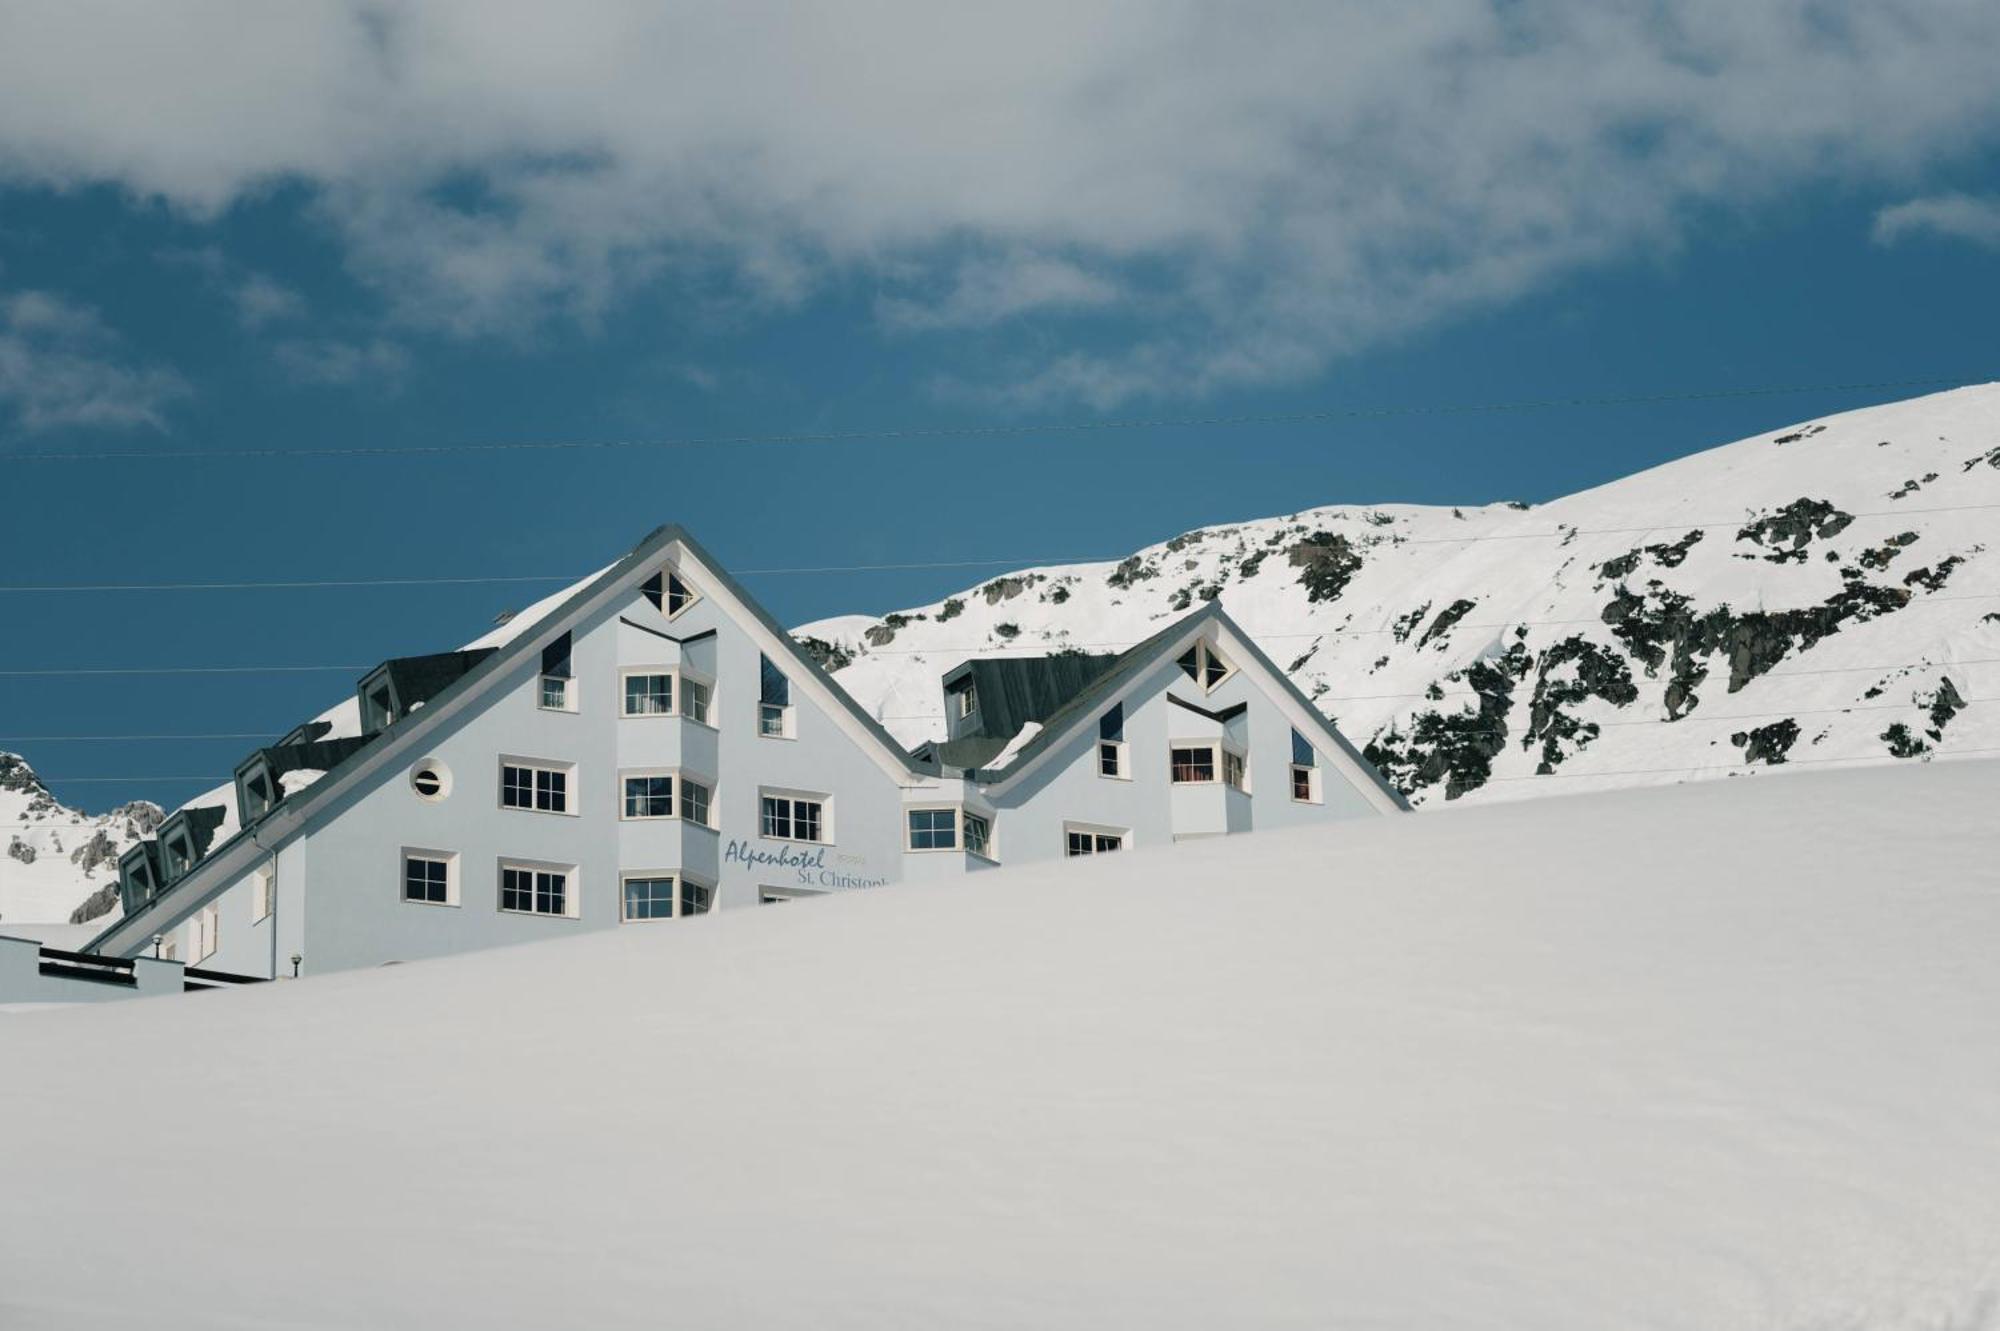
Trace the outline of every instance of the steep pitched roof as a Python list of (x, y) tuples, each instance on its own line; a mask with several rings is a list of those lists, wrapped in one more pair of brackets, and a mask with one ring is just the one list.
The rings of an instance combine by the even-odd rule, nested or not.
[(240, 830), (169, 888), (96, 935), (85, 949), (115, 948), (174, 924), (240, 877), (257, 861), (302, 829), (313, 813), (366, 776), (419, 749), (424, 738), (518, 662), (540, 651), (549, 635), (565, 631), (614, 598), (635, 590), (669, 548), (677, 544), (698, 564), (711, 588), (719, 588), (769, 633), (774, 648), (827, 689), (834, 700), (880, 747), (883, 762), (918, 775), (937, 775), (937, 766), (912, 759), (887, 731), (814, 661), (683, 527), (671, 523), (657, 528), (621, 560), (551, 600), (554, 604), (530, 624), (512, 633), (498, 649), (480, 646), (467, 650), (484, 654), (432, 695), (425, 706), (345, 757), (319, 781), (275, 806), (262, 820)]
[(966, 774), (979, 784), (1003, 785), (1024, 773), (1044, 752), (1068, 740), (1080, 727), (1093, 721), (1125, 685), (1155, 665), (1200, 630), (1213, 624), (1228, 630), (1236, 656), (1246, 657), (1294, 703), (1318, 734), (1384, 808), (1406, 811), (1408, 805), (1297, 686), (1225, 612), (1217, 600), (1182, 617), (1117, 657), (1111, 666), (1046, 720), (1041, 731), (1001, 770), (974, 770)]

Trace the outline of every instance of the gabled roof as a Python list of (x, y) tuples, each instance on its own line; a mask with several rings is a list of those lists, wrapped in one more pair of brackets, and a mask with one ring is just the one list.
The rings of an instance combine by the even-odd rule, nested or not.
[(1068, 740), (1080, 727), (1093, 722), (1123, 688), (1210, 625), (1226, 629), (1240, 670), (1246, 658), (1295, 704), (1302, 717), (1351, 771), (1347, 773), (1376, 794), (1376, 802), (1388, 809), (1407, 810), (1407, 804), (1291, 680), (1224, 611), (1219, 601), (1211, 601), (1119, 655), (1111, 666), (1048, 718), (1040, 732), (1002, 769), (968, 771), (967, 776), (980, 784), (1002, 785), (1023, 774), (1044, 752)]
[[(879, 747), (884, 764), (918, 775), (937, 776), (938, 766), (913, 760), (883, 727), (821, 668), (761, 606), (678, 524), (666, 524), (651, 533), (625, 557), (573, 589), (533, 622), (512, 633), (503, 645), (387, 662), (387, 668), (454, 657), (447, 670), (466, 667), (430, 696), (425, 706), (348, 754), (314, 784), (278, 804), (258, 822), (244, 828), (166, 890), (95, 936), (85, 950), (100, 950), (130, 927), (148, 936), (157, 930), (151, 911), (172, 905), (180, 910), (173, 920), (205, 903), (202, 892), (218, 892), (305, 826), (314, 811), (374, 772), (420, 749), (423, 739), (518, 662), (536, 657), (552, 634), (564, 632), (614, 598), (636, 590), (668, 549), (678, 544), (697, 565), (710, 590), (722, 590), (771, 637), (771, 645), (800, 674), (814, 679)], [(439, 681), (422, 667), (409, 678), (419, 688)], [(363, 679), (379, 676), (386, 667), (378, 666)]]

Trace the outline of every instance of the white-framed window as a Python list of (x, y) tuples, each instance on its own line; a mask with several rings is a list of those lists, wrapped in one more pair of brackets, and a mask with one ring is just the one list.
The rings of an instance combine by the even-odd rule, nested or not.
[(259, 818), (274, 805), (271, 782), (267, 772), (259, 768), (244, 780), (246, 815), (251, 820)]
[(669, 716), (674, 714), (674, 675), (672, 669), (663, 667), (622, 671), (622, 700), (621, 715), (626, 717)]
[(953, 683), (949, 688), (949, 710), (954, 719), (965, 719), (974, 714), (978, 709), (976, 682), (968, 676)]
[(574, 812), (574, 765), (550, 763), (538, 760), (504, 757), (500, 761), (501, 786), (500, 801), (503, 808), (547, 813), (566, 814)]
[(828, 895), (827, 891), (820, 889), (785, 886), (759, 886), (759, 904), (781, 904)]
[(456, 853), (426, 849), (404, 848), (402, 852), (402, 876), (401, 897), (404, 903), (449, 906), (459, 905), (458, 858)]
[(622, 801), (620, 818), (628, 820), (663, 819), (675, 816), (676, 776), (670, 772), (627, 773), (621, 773)]
[(1222, 771), (1224, 784), (1240, 791), (1246, 791), (1247, 773), (1244, 755), (1233, 749), (1225, 747), (1222, 751)]
[(1114, 852), (1124, 849), (1129, 835), (1125, 830), (1093, 825), (1066, 823), (1064, 828), (1066, 856), (1071, 857)]
[(1097, 747), (1098, 776), (1108, 779), (1130, 780), (1128, 744), (1121, 740), (1100, 740)]
[(832, 833), (827, 800), (824, 796), (766, 790), (760, 793), (760, 835), (767, 839), (815, 843), (831, 842)]
[(1235, 672), (1235, 666), (1205, 639), (1198, 641), (1178, 658), (1177, 664), (1188, 677), (1202, 687), (1204, 692), (1211, 692)]
[(171, 961), (178, 960), (180, 951), (178, 931), (169, 931), (158, 937), (155, 947), (155, 954), (158, 959)]
[(537, 700), (538, 707), (543, 710), (570, 712), (575, 712), (575, 680), (566, 676), (545, 674), (539, 677)]
[(621, 915), (626, 922), (636, 922), (681, 918), (708, 913), (713, 906), (714, 888), (712, 884), (676, 871), (633, 871), (621, 875)]
[(713, 784), (699, 777), (683, 776), (680, 782), (680, 816), (686, 822), (705, 827), (714, 826)]
[(621, 670), (621, 717), (678, 717), (710, 725), (714, 681), (678, 666), (644, 666)]
[(670, 619), (676, 617), (695, 603), (700, 597), (694, 587), (673, 570), (665, 569), (651, 577), (642, 587), (642, 592), (650, 603)]
[(714, 885), (676, 871), (632, 871), (621, 874), (621, 918), (629, 923), (678, 918), (708, 913), (713, 904)]
[(760, 695), (758, 717), (758, 733), (762, 738), (794, 738), (793, 709), (789, 679), (768, 656), (760, 655)]
[(955, 851), (959, 845), (958, 828), (959, 810), (955, 807), (931, 807), (906, 809), (906, 845), (910, 851)]
[(574, 867), (504, 860), (499, 863), (499, 910), (506, 913), (575, 918), (578, 913), (578, 903), (574, 887)]
[(1176, 784), (1205, 784), (1217, 781), (1216, 745), (1212, 744), (1175, 744), (1170, 747), (1170, 780)]
[(219, 905), (212, 903), (196, 912), (193, 920), (192, 963), (198, 964), (214, 955), (219, 945)]
[(1296, 802), (1319, 803), (1322, 799), (1316, 749), (1297, 729), (1291, 730), (1292, 756), (1290, 771), (1291, 798)]
[(260, 922), (272, 915), (275, 890), (275, 871), (267, 866), (253, 871), (251, 889), (252, 923)]
[(985, 816), (966, 811), (962, 815), (963, 838), (966, 851), (985, 859), (994, 859), (991, 848), (992, 821)]

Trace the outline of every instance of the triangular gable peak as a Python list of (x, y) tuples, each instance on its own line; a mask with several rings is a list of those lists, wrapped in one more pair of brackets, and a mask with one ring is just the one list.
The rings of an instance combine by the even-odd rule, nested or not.
[[(1056, 714), (1038, 736), (1004, 770), (974, 772), (969, 775), (998, 798), (1053, 759), (1067, 740), (1089, 727), (1108, 709), (1130, 702), (1158, 664), (1180, 661), (1192, 650), (1196, 675), (1217, 682), (1240, 673), (1253, 682), (1297, 732), (1313, 737), (1332, 765), (1379, 812), (1406, 811), (1407, 803), (1217, 603), (1211, 602), (1122, 654), (1115, 665)], [(1190, 681), (1187, 700), (1170, 694), (1172, 700), (1208, 715), (1200, 703), (1206, 692), (1199, 679)], [(1216, 665), (1203, 653), (1204, 643), (1217, 649), (1222, 664)]]

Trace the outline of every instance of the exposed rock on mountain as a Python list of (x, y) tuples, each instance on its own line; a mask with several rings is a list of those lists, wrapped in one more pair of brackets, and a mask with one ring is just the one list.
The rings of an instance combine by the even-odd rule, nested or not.
[(1511, 796), (1750, 773), (1779, 765), (1905, 759), (2000, 749), (2000, 562), (1988, 549), (2000, 531), (2000, 386), (1987, 385), (1859, 411), (1763, 434), (1543, 505), (1333, 507), (1193, 531), (1111, 563), (1021, 570), (930, 606), (806, 625), (800, 632), (857, 698), (908, 743), (943, 732), (939, 675), (969, 655), (1124, 648), (1204, 600), (1217, 598), (1412, 801)]

